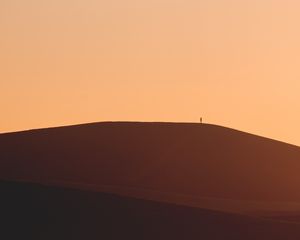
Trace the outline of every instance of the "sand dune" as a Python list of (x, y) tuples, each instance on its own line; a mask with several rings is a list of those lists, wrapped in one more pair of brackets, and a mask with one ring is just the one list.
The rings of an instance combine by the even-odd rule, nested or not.
[(213, 125), (203, 124), (145, 123), (111, 123), (107, 122), (20, 132), (16, 133), (0, 134), (0, 177), (4, 179), (28, 181), (52, 185), (64, 186), (115, 193), (123, 195), (219, 210), (223, 210), (235, 212), (284, 211), (292, 212), (300, 210), (300, 148), (295, 146), (231, 129)]
[(268, 240), (300, 240), (300, 224), (261, 219), (203, 209), (188, 207), (124, 197), (103, 193), (67, 189), (56, 187), (49, 187), (33, 184), (18, 183), (1, 181), (0, 186), (1, 193), (0, 206), (2, 223), (0, 235), (2, 239), (27, 239), (34, 240), (41, 239), (45, 240), (62, 239), (82, 240), (87, 239), (116, 239), (145, 240), (164, 239), (181, 240), (185, 239), (234, 240), (240, 239), (247, 240), (255, 240), (259, 239)]

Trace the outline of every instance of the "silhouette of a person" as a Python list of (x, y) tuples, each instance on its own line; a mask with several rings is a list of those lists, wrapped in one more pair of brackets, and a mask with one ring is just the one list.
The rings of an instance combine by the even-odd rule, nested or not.
[(201, 125), (202, 124), (202, 120), (203, 120), (201, 116), (200, 121)]

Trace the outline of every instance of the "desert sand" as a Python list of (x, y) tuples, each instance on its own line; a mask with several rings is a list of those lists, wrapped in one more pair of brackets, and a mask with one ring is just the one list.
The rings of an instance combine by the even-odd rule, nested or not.
[(296, 146), (228, 128), (209, 124), (163, 123), (106, 122), (0, 134), (0, 163), (1, 193), (1, 207), (6, 208), (7, 229), (24, 229), (24, 238), (31, 239), (97, 239), (103, 237), (107, 239), (281, 239), (300, 239), (300, 148)]

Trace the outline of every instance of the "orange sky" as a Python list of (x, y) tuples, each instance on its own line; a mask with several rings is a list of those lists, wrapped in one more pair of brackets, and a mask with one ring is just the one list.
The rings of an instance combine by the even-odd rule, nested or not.
[(0, 101), (0, 132), (87, 122), (114, 120), (147, 121), (173, 121), (196, 122), (202, 115), (206, 122), (224, 125), (300, 145), (300, 103), (299, 99), (300, 87), (300, 44), (300, 2), (295, 0), (148, 0), (112, 0), (108, 1), (94, 0), (2, 0), (0, 4)]

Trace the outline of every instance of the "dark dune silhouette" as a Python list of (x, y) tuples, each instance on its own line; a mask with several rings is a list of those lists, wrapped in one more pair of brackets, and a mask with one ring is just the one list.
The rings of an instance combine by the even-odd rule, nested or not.
[(135, 123), (97, 123), (67, 127), (46, 129), (4, 134), (0, 134), (0, 157), (1, 161), (0, 176), (6, 179), (18, 179), (36, 182), (65, 184), (76, 185), (97, 190), (102, 188), (111, 189), (118, 192), (126, 189), (133, 192), (140, 191), (174, 195), (238, 200), (278, 202), (300, 202), (300, 148), (280, 142), (222, 127), (204, 124)]
[[(293, 223), (298, 222), (300, 210), (300, 147), (227, 128), (208, 124), (107, 122), (18, 132), (14, 133), (0, 134), (0, 178), (4, 180), (29, 182), (81, 190), (76, 192), (94, 195), (99, 191), (99, 201), (108, 193), (118, 194), (118, 201), (131, 198), (132, 204), (144, 202), (133, 198), (156, 201), (167, 208), (181, 205), (184, 211), (202, 211), (199, 217), (201, 224), (216, 224), (216, 231), (229, 231), (228, 235), (237, 233), (236, 238), (231, 235), (227, 239), (247, 239), (246, 237), (240, 238), (239, 231), (245, 235), (245, 227), (250, 232), (258, 233), (259, 225), (263, 228), (260, 238), (253, 238), (248, 234), (250, 239), (285, 239), (281, 236), (298, 236)], [(195, 229), (190, 229), (191, 233), (187, 238), (176, 238), (177, 234), (167, 239), (191, 239), (198, 223), (195, 223)], [(220, 219), (218, 223), (209, 222), (210, 215)], [(21, 189), (25, 188), (24, 195), (31, 194), (26, 186), (21, 185)], [(279, 234), (276, 229), (278, 224), (285, 227)], [(190, 225), (194, 226), (194, 219), (187, 216)], [(256, 218), (254, 225), (250, 225), (251, 216)], [(185, 224), (179, 218), (177, 224)], [(52, 188), (44, 188), (40, 191), (47, 191)], [(268, 229), (264, 236), (265, 223)], [(227, 228), (226, 221), (233, 226)], [(153, 214), (163, 210), (153, 210)], [(232, 230), (234, 224), (237, 230)], [(284, 220), (287, 224), (279, 223)]]
[(1, 195), (0, 206), (2, 222), (0, 235), (1, 239), (24, 239), (37, 240), (70, 239), (74, 240), (113, 239), (147, 240), (166, 239), (178, 240), (187, 239), (191, 240), (206, 239), (212, 240), (221, 239), (236, 240), (240, 239), (247, 240), (268, 239), (277, 240), (298, 240), (300, 236), (300, 228), (298, 224), (261, 219), (239, 215), (169, 204), (118, 196), (110, 194), (67, 189), (56, 187), (48, 187), (34, 184), (9, 182), (1, 181), (0, 185)]

